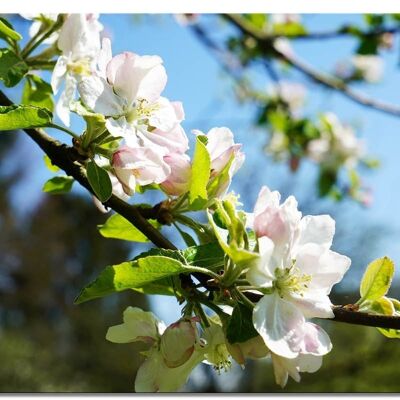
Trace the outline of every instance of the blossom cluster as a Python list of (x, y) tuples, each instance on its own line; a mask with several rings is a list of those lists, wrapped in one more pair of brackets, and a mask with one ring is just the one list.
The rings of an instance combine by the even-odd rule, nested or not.
[[(158, 185), (168, 196), (180, 196), (188, 191), (192, 171), (190, 158), (187, 152), (189, 148), (189, 140), (181, 124), (185, 116), (182, 102), (172, 101), (161, 95), (167, 83), (167, 75), (160, 56), (139, 55), (131, 52), (126, 52), (113, 56), (109, 39), (105, 37), (101, 40), (103, 26), (99, 23), (97, 15), (72, 14), (67, 17), (60, 31), (56, 42), (61, 54), (53, 71), (51, 83), (55, 95), (64, 86), (56, 107), (57, 116), (69, 127), (70, 121), (70, 112), (74, 111), (82, 115), (90, 114), (103, 116), (105, 120), (104, 130), (108, 136), (107, 140), (115, 139), (119, 146), (109, 155), (110, 175), (114, 188), (114, 194), (124, 198), (133, 195), (139, 186)], [(232, 132), (227, 128), (213, 128), (206, 134), (197, 130), (194, 134), (206, 136), (207, 148), (211, 161), (211, 168), (214, 175), (223, 170), (233, 154), (237, 155), (231, 167), (228, 181), (222, 183), (217, 191), (221, 196), (227, 187), (232, 176), (243, 162), (244, 157), (240, 150), (240, 145), (234, 143)], [(31, 33), (38, 29), (36, 20)]]
[[(222, 295), (212, 303), (216, 314), (211, 317), (193, 311), (202, 306), (188, 295), (181, 319), (167, 327), (151, 313), (130, 306), (125, 310), (122, 324), (109, 328), (106, 338), (113, 343), (143, 342), (148, 345), (144, 362), (136, 375), (135, 391), (176, 391), (182, 386), (195, 366), (202, 362), (210, 364), (218, 371), (228, 370), (232, 359), (244, 366), (246, 358), (271, 358), (277, 383), (285, 387), (289, 376), (299, 382), (301, 372), (315, 372), (322, 365), (322, 358), (332, 347), (328, 334), (310, 319), (334, 317), (329, 296), (332, 286), (340, 281), (350, 265), (350, 259), (331, 250), (335, 227), (335, 221), (327, 215), (303, 217), (293, 196), (280, 204), (280, 194), (265, 187), (261, 189), (252, 214), (236, 210), (239, 203), (232, 193), (226, 195), (233, 176), (244, 162), (244, 155), (229, 128), (212, 128), (207, 134), (195, 129), (192, 137), (204, 147), (201, 156), (208, 161), (210, 198), (201, 208), (207, 211), (211, 227), (207, 230), (205, 244), (213, 241), (224, 250), (220, 274), (203, 268), (221, 288)], [(61, 92), (56, 109), (57, 116), (69, 127), (71, 111), (79, 115), (88, 123), (85, 132), (74, 144), (107, 170), (116, 195), (125, 198), (150, 185), (157, 187), (169, 197), (180, 197), (184, 203), (196, 175), (202, 172), (193, 168), (195, 156), (191, 159), (188, 154), (189, 140), (182, 126), (185, 115), (182, 103), (161, 96), (168, 80), (161, 57), (153, 55), (139, 55), (128, 51), (113, 56), (110, 39), (100, 37), (103, 27), (95, 14), (71, 14), (66, 17), (59, 31), (49, 38), (58, 49), (59, 56), (53, 71), (51, 83), (54, 93)], [(362, 154), (362, 148), (350, 129), (342, 125), (331, 115), (326, 115), (321, 135), (308, 143), (309, 156), (317, 162), (335, 166), (344, 163), (352, 167)], [(243, 340), (229, 340), (227, 321), (232, 321), (238, 303), (251, 309), (250, 336)], [(302, 87), (287, 84), (271, 90), (271, 97), (285, 102), (293, 112), (305, 99)], [(56, 20), (58, 16), (25, 16), (34, 20), (30, 34), (40, 31), (43, 24)], [(235, 286), (236, 279), (247, 282), (243, 290)], [(247, 296), (255, 295), (258, 301), (253, 305)], [(278, 24), (289, 23), (286, 17)], [(179, 209), (180, 213), (193, 210)]]

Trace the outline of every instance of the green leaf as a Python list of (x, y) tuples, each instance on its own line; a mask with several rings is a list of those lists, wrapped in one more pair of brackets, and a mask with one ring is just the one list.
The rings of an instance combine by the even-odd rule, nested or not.
[(196, 137), (196, 145), (192, 165), (192, 176), (190, 184), (189, 194), (190, 210), (200, 210), (204, 208), (208, 200), (207, 189), (207, 185), (210, 177), (211, 169), (211, 162), (209, 154), (201, 136)]
[(19, 33), (14, 30), (12, 26), (6, 19), (2, 18), (0, 18), (0, 37), (1, 37), (7, 40), (7, 38), (8, 38), (14, 41), (18, 41), (22, 39), (22, 37)]
[(51, 159), (46, 155), (43, 156), (43, 157), (46, 167), (52, 172), (58, 172), (60, 169), (56, 165), (52, 164)]
[(134, 291), (145, 294), (150, 295), (160, 295), (175, 296), (176, 293), (173, 286), (171, 277), (167, 278), (166, 278), (158, 280), (143, 286), (139, 288), (132, 288)]
[(55, 194), (62, 194), (66, 193), (70, 191), (74, 182), (74, 178), (67, 176), (57, 176), (48, 180), (44, 185), (42, 190), (46, 193)]
[(76, 304), (125, 290), (129, 289), (142, 288), (150, 283), (169, 277), (177, 275), (181, 273), (185, 273), (191, 272), (190, 268), (186, 266), (178, 260), (163, 256), (149, 256), (132, 261), (126, 262), (116, 265), (106, 267), (100, 274), (97, 279), (84, 288), (75, 301)]
[(227, 326), (226, 336), (228, 340), (231, 344), (244, 342), (254, 337), (258, 336), (258, 332), (254, 328), (252, 320), (252, 310), (239, 302), (234, 308), (230, 319)]
[(51, 85), (43, 80), (39, 77), (35, 75), (29, 75), (24, 87), (22, 98), (22, 104), (46, 108), (52, 112), (54, 108), (53, 94), (52, 90)]
[(6, 87), (12, 87), (18, 84), (20, 81), (29, 70), (28, 65), (18, 56), (10, 49), (1, 48), (0, 51), (0, 80), (3, 81)]
[(213, 270), (217, 270), (224, 266), (224, 261), (225, 253), (218, 242), (213, 242), (202, 245), (192, 246), (182, 250), (172, 250), (153, 248), (146, 252), (142, 253), (135, 258), (135, 260), (143, 257), (160, 255), (176, 259), (189, 266), (197, 266), (207, 268)]
[(33, 106), (23, 105), (14, 105), (10, 106), (0, 106), (0, 131), (5, 131), (30, 128), (45, 127), (52, 123), (51, 122), (53, 117), (51, 112), (46, 109)]
[(90, 184), (96, 196), (100, 201), (104, 203), (111, 197), (112, 193), (112, 184), (109, 176), (106, 170), (98, 166), (94, 161), (90, 161), (87, 165), (87, 177)]
[[(98, 226), (99, 231), (102, 236), (107, 238), (111, 238), (124, 240), (136, 242), (149, 242), (148, 238), (131, 223), (127, 219), (117, 213), (110, 216), (104, 224)], [(159, 224), (153, 220), (148, 220), (152, 225), (158, 228)]]
[(192, 237), (190, 234), (183, 230), (176, 224), (175, 225), (176, 229), (177, 229), (181, 236), (187, 246), (196, 246), (197, 243), (196, 242)]
[(384, 257), (375, 260), (369, 264), (363, 276), (360, 287), (361, 302), (365, 300), (377, 300), (384, 296), (387, 292), (390, 286), (393, 277), (394, 271), (394, 264), (388, 257)]
[[(400, 305), (398, 301), (399, 300), (383, 297), (379, 299), (372, 302), (369, 307), (369, 311), (374, 313), (386, 315), (390, 316), (397, 315), (396, 312), (399, 308)], [(400, 339), (400, 330), (388, 328), (377, 328), (380, 333), (389, 338), (396, 339)]]

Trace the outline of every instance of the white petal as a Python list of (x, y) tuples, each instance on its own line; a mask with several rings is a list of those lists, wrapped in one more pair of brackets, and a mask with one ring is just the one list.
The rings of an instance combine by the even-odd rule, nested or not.
[(107, 332), (106, 339), (115, 343), (125, 343), (137, 341), (146, 341), (149, 339), (157, 340), (160, 334), (158, 326), (161, 322), (150, 312), (146, 312), (136, 307), (128, 307), (123, 314), (123, 324), (110, 327)]
[(267, 186), (263, 186), (260, 191), (255, 205), (254, 211), (254, 215), (257, 216), (261, 213), (267, 208), (277, 208), (279, 207), (280, 199), (281, 197), (279, 192), (277, 191), (271, 192), (269, 188)]
[(148, 359), (142, 364), (137, 373), (135, 383), (135, 392), (175, 392), (181, 388), (186, 382), (191, 372), (196, 365), (200, 363), (203, 357), (201, 353), (195, 351), (189, 360), (181, 366), (174, 368), (168, 368), (163, 361), (161, 354), (155, 348), (150, 354)]
[(70, 103), (74, 100), (76, 91), (76, 87), (77, 83), (75, 79), (69, 75), (66, 75), (66, 81), (65, 88), (58, 101), (56, 105), (56, 114), (65, 125), (68, 126), (70, 125)]
[(256, 329), (263, 338), (266, 345), (271, 351), (283, 357), (290, 358), (294, 358), (299, 354), (300, 348), (304, 333), (304, 328), (305, 320), (301, 312), (288, 302), (280, 298), (278, 294), (275, 293), (270, 295), (265, 295), (256, 305), (253, 312), (253, 323)]
[(298, 358), (298, 365), (300, 372), (304, 372), (313, 373), (317, 371), (322, 365), (322, 356), (318, 356), (310, 354), (300, 354)]
[(217, 158), (233, 145), (234, 145), (234, 138), (233, 134), (230, 129), (225, 127), (219, 128), (214, 128), (210, 130), (207, 134), (208, 141), (207, 144), (207, 149), (210, 155), (211, 161)]
[[(140, 85), (138, 93), (138, 97), (146, 99), (150, 102), (153, 102), (157, 100), (164, 89), (166, 85), (167, 81), (167, 75), (164, 66), (160, 65), (157, 65), (148, 72), (143, 79)], [(158, 62), (161, 64), (162, 60), (158, 57), (154, 56), (146, 56), (152, 58), (152, 62)]]
[(288, 359), (275, 354), (271, 352), (271, 355), (276, 383), (282, 387), (286, 386), (289, 374), (296, 382), (300, 382), (300, 375), (298, 371), (297, 364), (297, 358), (293, 359)]
[(305, 318), (333, 318), (334, 316), (332, 309), (332, 304), (328, 296), (324, 291), (318, 290), (309, 290), (301, 295), (297, 293), (292, 293), (285, 298), (295, 305), (303, 314)]
[(308, 321), (305, 325), (305, 332), (302, 353), (306, 354), (310, 354), (322, 356), (330, 352), (332, 348), (332, 344), (328, 335), (321, 327)]
[[(106, 121), (106, 127), (112, 136), (117, 137), (122, 137), (126, 139), (130, 138), (131, 136), (134, 140), (135, 138), (134, 144), (136, 145), (138, 144), (134, 129), (127, 122), (125, 117), (121, 117), (117, 119), (112, 118), (108, 118)], [(133, 143), (129, 143), (128, 144), (133, 146)]]
[(106, 70), (107, 64), (111, 61), (112, 57), (112, 54), (111, 43), (110, 39), (106, 37), (102, 39), (102, 46), (97, 59), (98, 67), (102, 77), (106, 79)]
[(255, 286), (266, 287), (272, 287), (273, 280), (275, 279), (274, 270), (276, 266), (271, 264), (271, 256), (274, 250), (274, 243), (267, 237), (265, 236), (258, 239), (260, 258), (259, 260), (251, 265), (247, 273), (246, 277), (249, 282)]
[(351, 261), (348, 257), (326, 249), (325, 246), (323, 246), (310, 243), (298, 248), (296, 256), (296, 265), (302, 273), (312, 276), (309, 286), (310, 289), (324, 290), (326, 294), (329, 294), (333, 285), (341, 281), (343, 276), (350, 266)]
[(113, 116), (123, 114), (123, 106), (124, 104), (123, 99), (119, 98), (113, 91), (112, 88), (105, 79), (98, 76), (93, 75), (91, 76), (82, 78), (78, 86), (79, 93), (84, 104), (94, 112), (107, 116)]
[(60, 56), (57, 61), (53, 71), (51, 79), (51, 84), (54, 95), (55, 93), (56, 95), (61, 85), (67, 71), (67, 66), (68, 60), (65, 56)]
[(332, 244), (333, 237), (335, 232), (335, 221), (328, 215), (319, 215), (317, 216), (304, 216), (300, 222), (299, 229), (300, 230), (298, 242), (299, 245), (303, 245), (309, 243), (313, 243), (325, 246), (328, 250)]

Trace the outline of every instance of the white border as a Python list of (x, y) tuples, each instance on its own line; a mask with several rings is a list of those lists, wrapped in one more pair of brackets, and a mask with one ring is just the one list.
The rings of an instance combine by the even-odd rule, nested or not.
[(100, 12), (105, 13), (221, 13), (225, 12), (238, 13), (266, 13), (384, 13), (391, 13), (400, 12), (400, 0), (394, 0), (79, 0), (0, 0), (0, 13), (14, 13), (27, 12), (38, 13), (42, 12), (51, 13), (55, 12), (74, 13)]

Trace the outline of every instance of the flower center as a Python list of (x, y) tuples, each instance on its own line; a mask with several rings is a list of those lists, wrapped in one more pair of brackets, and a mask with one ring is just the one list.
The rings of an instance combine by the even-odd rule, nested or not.
[(78, 75), (84, 75), (88, 76), (91, 75), (90, 61), (88, 58), (84, 58), (76, 61), (69, 62), (67, 66), (67, 70), (72, 73)]
[(125, 115), (125, 117), (128, 123), (131, 123), (137, 120), (146, 120), (150, 118), (153, 113), (159, 109), (159, 105), (157, 104), (149, 104), (147, 100), (143, 99), (138, 99), (133, 107), (129, 109)]
[(280, 296), (283, 297), (287, 294), (292, 293), (296, 293), (302, 296), (304, 292), (308, 289), (308, 286), (312, 278), (311, 275), (303, 274), (301, 273), (300, 269), (295, 266), (295, 260), (293, 260), (292, 266), (283, 269), (279, 268), (275, 268), (275, 277), (274, 286), (277, 290)]

